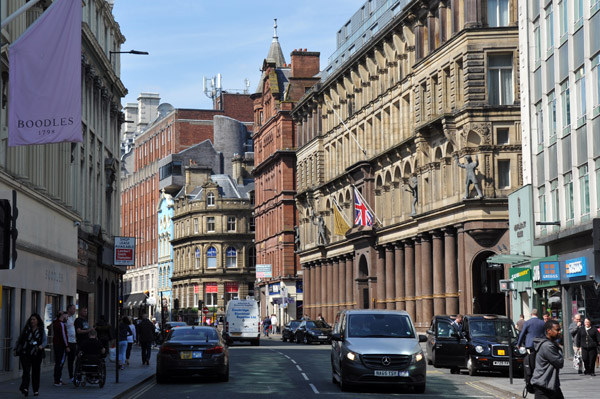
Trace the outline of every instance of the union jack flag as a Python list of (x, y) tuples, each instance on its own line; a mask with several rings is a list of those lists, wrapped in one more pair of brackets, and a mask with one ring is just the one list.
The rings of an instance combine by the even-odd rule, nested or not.
[(355, 219), (354, 224), (364, 226), (373, 226), (373, 216), (362, 199), (361, 195), (355, 187)]

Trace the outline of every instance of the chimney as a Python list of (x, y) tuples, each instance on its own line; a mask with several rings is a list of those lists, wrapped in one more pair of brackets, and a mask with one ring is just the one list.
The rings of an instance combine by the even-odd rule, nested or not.
[(314, 76), (320, 72), (320, 52), (309, 52), (305, 49), (300, 49), (298, 50), (294, 50), (291, 54), (291, 76), (294, 78), (309, 78)]
[(211, 168), (207, 166), (199, 166), (194, 163), (190, 162), (190, 166), (185, 168), (185, 192), (186, 194), (190, 193), (197, 187), (202, 185), (209, 180), (212, 172)]

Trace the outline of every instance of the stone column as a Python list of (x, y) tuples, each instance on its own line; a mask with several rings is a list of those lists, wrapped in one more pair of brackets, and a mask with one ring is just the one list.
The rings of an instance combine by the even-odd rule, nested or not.
[(313, 265), (313, 290), (312, 295), (314, 299), (314, 302), (312, 314), (314, 315), (315, 319), (321, 311), (320, 306), (321, 308), (321, 287), (322, 283), (321, 276), (321, 264), (314, 262)]
[(472, 284), (472, 282), (467, 280), (467, 274), (465, 262), (465, 240), (464, 225), (460, 224), (455, 226), (457, 230), (457, 248), (458, 254), (457, 253), (458, 266), (458, 288), (459, 312), (462, 314), (466, 314), (471, 313), (472, 307), (472, 296), (467, 295), (467, 284)]
[(385, 261), (385, 249), (381, 246), (377, 246), (377, 254), (376, 275), (377, 279), (376, 288), (376, 298), (375, 309), (385, 309), (385, 302), (384, 304), (385, 297), (385, 269), (384, 265)]
[(337, 300), (338, 304), (338, 310), (342, 310), (347, 308), (348, 306), (346, 303), (346, 269), (345, 260), (343, 256), (338, 259), (338, 287), (339, 285), (338, 292), (338, 296)]
[(421, 248), (422, 288), (421, 293), (423, 297), (423, 309), (420, 327), (428, 326), (431, 321), (433, 314), (433, 281), (432, 254), (432, 247), (431, 236), (428, 234), (423, 234), (421, 244)]
[(395, 305), (395, 309), (400, 310), (406, 310), (405, 293), (405, 271), (404, 246), (400, 243), (396, 243), (394, 247), (395, 249), (395, 253), (394, 258), (395, 262), (395, 294), (396, 300)]
[(443, 229), (445, 235), (444, 239), (445, 249), (444, 253), (445, 265), (445, 282), (446, 304), (446, 314), (455, 314), (459, 313), (458, 300), (458, 287), (457, 285), (458, 281), (457, 276), (458, 274), (456, 258), (456, 239), (454, 230), (449, 228)]
[[(332, 259), (332, 275), (331, 282), (332, 280), (331, 299), (331, 309), (330, 313), (334, 315), (337, 314), (337, 311), (339, 304), (339, 258), (336, 257), (335, 259)], [(333, 322), (333, 317), (332, 319), (327, 319)]]
[(304, 311), (307, 312), (311, 305), (312, 304), (310, 300), (309, 289), (311, 283), (310, 276), (310, 272), (309, 265), (304, 263), (303, 268), (303, 280), (304, 298), (303, 303)]
[(385, 308), (388, 309), (395, 309), (395, 274), (394, 253), (394, 249), (393, 245), (387, 245), (385, 248), (385, 301), (386, 299)]
[(329, 259), (327, 263), (327, 268), (326, 266), (327, 273), (326, 282), (327, 280), (326, 289), (326, 310), (327, 316), (324, 316), (328, 322), (333, 322), (333, 289), (334, 285), (333, 276), (334, 276), (333, 269), (333, 259)]
[(421, 321), (423, 317), (423, 309), (422, 286), (422, 275), (421, 252), (421, 237), (414, 237), (414, 273), (415, 295), (415, 312), (416, 318), (412, 320), (419, 326)]
[(444, 293), (445, 289), (444, 278), (444, 251), (442, 239), (443, 233), (438, 230), (432, 231), (433, 243), (433, 314), (436, 315), (445, 313), (445, 302)]
[(345, 300), (348, 308), (354, 308), (355, 306), (353, 305), (354, 299), (355, 279), (353, 271), (353, 255), (348, 255), (345, 260), (346, 276), (346, 298)]
[(415, 291), (415, 280), (414, 257), (414, 245), (412, 240), (405, 240), (404, 242), (405, 274), (404, 283), (405, 287), (406, 309), (413, 321), (416, 321)]
[(322, 259), (321, 264), (321, 304), (319, 313), (324, 317), (326, 317), (327, 292), (327, 261)]

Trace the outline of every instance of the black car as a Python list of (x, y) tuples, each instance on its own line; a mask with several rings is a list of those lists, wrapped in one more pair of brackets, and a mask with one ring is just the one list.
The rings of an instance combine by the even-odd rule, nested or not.
[(156, 383), (168, 382), (169, 378), (175, 376), (214, 375), (221, 381), (229, 381), (229, 358), (228, 349), (220, 333), (214, 327), (194, 326), (178, 327), (171, 330), (165, 341), (161, 346), (157, 356), (156, 373)]
[(297, 328), (295, 332), (295, 337), (296, 343), (310, 344), (314, 342), (323, 343), (330, 343), (331, 339), (332, 327), (323, 321), (317, 320), (303, 320)]
[(484, 314), (479, 315), (464, 315), (461, 332), (450, 325), (455, 317), (444, 315), (438, 315), (433, 318), (430, 327), (427, 331), (427, 361), (435, 367), (449, 368), (455, 372), (461, 369), (467, 369), (470, 375), (475, 375), (480, 371), (495, 371), (508, 372), (509, 366), (509, 346), (512, 352), (514, 374), (523, 375), (523, 362), (526, 352), (517, 347), (517, 335), (512, 320), (505, 316)]
[(282, 331), (282, 341), (284, 342), (288, 341), (290, 342), (294, 342), (295, 336), (295, 332), (298, 327), (302, 322), (302, 320), (293, 320), (284, 326), (284, 327)]

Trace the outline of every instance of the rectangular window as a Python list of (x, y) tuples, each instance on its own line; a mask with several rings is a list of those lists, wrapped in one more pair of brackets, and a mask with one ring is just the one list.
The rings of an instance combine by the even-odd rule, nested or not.
[(576, 29), (581, 26), (582, 26), (583, 20), (582, 22), (583, 16), (583, 0), (574, 0), (574, 17), (575, 29)]
[(571, 112), (570, 105), (570, 100), (569, 81), (567, 78), (561, 85), (561, 94), (562, 122), (563, 136), (569, 134), (570, 132), (571, 119), (570, 112)]
[(568, 17), (567, 0), (563, 0), (559, 5), (560, 23), (560, 37), (561, 43), (564, 38), (566, 38), (568, 30)]
[(255, 221), (254, 217), (250, 217), (249, 228), (250, 232), (254, 232), (255, 230)]
[[(547, 218), (546, 205), (545, 188), (546, 187), (542, 186), (538, 188), (538, 196), (539, 216), (541, 221), (548, 221)], [(544, 226), (541, 230), (545, 230)]]
[(564, 187), (565, 203), (565, 207), (567, 222), (572, 222), (574, 217), (573, 194), (573, 188), (572, 173), (570, 172), (564, 175)]
[(544, 137), (543, 114), (543, 108), (541, 103), (536, 104), (536, 124), (538, 143), (538, 151), (540, 151), (543, 147), (544, 141)]
[(498, 160), (498, 188), (503, 189), (510, 188), (510, 160)]
[(207, 217), (207, 231), (210, 232), (214, 232), (215, 230), (215, 218), (213, 217)]
[(228, 216), (227, 225), (227, 230), (230, 232), (236, 231), (236, 218), (232, 216)]
[(550, 182), (551, 188), (550, 197), (551, 202), (552, 210), (551, 208), (552, 214), (552, 220), (555, 221), (559, 221), (560, 219), (559, 197), (558, 186), (558, 180), (554, 180)]
[(577, 99), (577, 127), (579, 127), (586, 122), (586, 101), (585, 78), (585, 69), (583, 66), (575, 72), (575, 87)]
[(488, 25), (491, 27), (499, 27), (508, 26), (509, 20), (508, 4), (508, 0), (488, 0), (487, 4), (488, 16)]
[(554, 44), (554, 35), (553, 12), (553, 7), (551, 3), (546, 10), (546, 20), (545, 18), (546, 24), (546, 42), (547, 56), (553, 52)]
[(592, 66), (593, 70), (592, 74), (593, 78), (593, 83), (592, 85), (594, 93), (593, 99), (595, 105), (593, 111), (593, 115), (596, 116), (600, 114), (600, 53), (592, 58)]
[(496, 132), (496, 144), (499, 145), (508, 145), (509, 143), (509, 129), (507, 128), (498, 128)]
[(488, 79), (489, 101), (490, 105), (509, 105), (513, 104), (513, 80), (512, 76), (513, 68), (512, 54), (508, 54), (504, 55), (490, 55), (488, 58)]
[(587, 163), (579, 168), (579, 180), (580, 198), (581, 216), (589, 216), (590, 211), (589, 178), (588, 172), (588, 168)]
[(536, 65), (540, 62), (541, 58), (541, 33), (539, 23), (539, 21), (535, 23), (534, 28), (534, 57), (535, 55), (534, 61)]
[(197, 234), (199, 233), (199, 222), (198, 218), (195, 218), (194, 221), (194, 233)]
[(464, 98), (463, 87), (464, 72), (463, 68), (463, 64), (462, 60), (456, 61), (455, 70), (455, 90), (456, 104), (462, 107)]
[(557, 120), (556, 109), (556, 101), (554, 91), (552, 91), (548, 96), (548, 102), (549, 124), (549, 130), (550, 144), (556, 141)]

